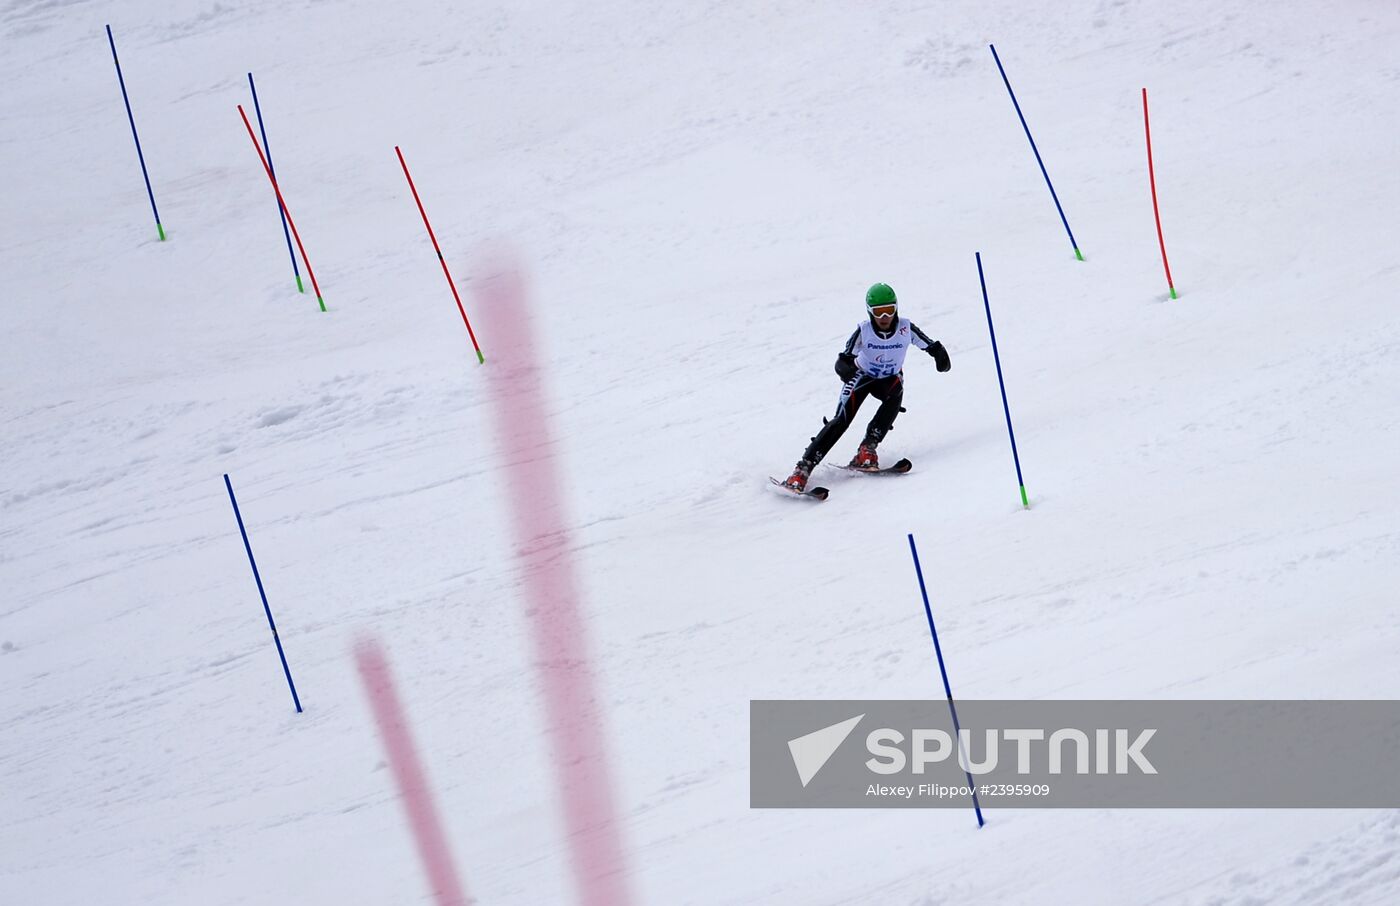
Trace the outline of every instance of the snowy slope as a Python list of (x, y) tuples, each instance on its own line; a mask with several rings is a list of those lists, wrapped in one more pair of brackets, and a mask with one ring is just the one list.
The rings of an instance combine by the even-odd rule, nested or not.
[[(633, 891), (637, 903), (1392, 902), (1400, 893), (1396, 815), (1382, 811), (994, 811), (982, 832), (962, 811), (749, 811), (748, 699), (937, 697), (941, 691), (903, 538), (917, 535), (957, 695), (968, 698), (1392, 698), (1399, 694), (1399, 398), (1400, 8), (1381, 3), (1106, 3), (654, 4), (637, 2), (140, 4), (12, 1), (0, 14), (0, 164), (8, 177), (0, 226), (0, 419), (0, 893), (3, 904), (430, 903), (349, 650), (362, 633), (386, 642), (466, 885), (482, 904), (570, 902), (572, 894), (484, 370), (526, 354), (481, 338), (489, 363), (478, 367), (392, 149), (402, 146), (450, 266), (465, 289), (483, 242), (507, 242), (529, 269), (531, 323), (552, 401), (550, 427), (601, 690)], [(905, 314), (950, 348), (952, 372), (910, 361), (905, 414), (881, 452), (915, 459), (914, 474), (882, 484), (827, 471), (831, 500), (813, 507), (768, 492), (836, 401), (831, 363), (875, 279), (895, 285)], [(271, 193), (237, 113), (254, 72), (278, 174), (330, 309), (295, 291)], [(306, 712), (293, 714), (222, 483), (231, 474)], [(972, 253), (982, 252), (1032, 509), (1020, 509)], [(986, 46), (995, 41), (1087, 260), (1076, 262)], [(1139, 91), (1149, 88), (1163, 225), (1181, 300), (1167, 302), (1147, 186)], [(168, 242), (157, 241), (102, 27), (112, 23)]]

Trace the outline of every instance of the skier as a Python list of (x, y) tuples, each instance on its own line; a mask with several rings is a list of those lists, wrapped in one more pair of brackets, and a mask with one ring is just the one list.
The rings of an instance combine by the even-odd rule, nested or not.
[(887, 284), (876, 283), (867, 292), (865, 301), (868, 318), (857, 326), (836, 361), (834, 369), (843, 382), (835, 414), (812, 439), (784, 486), (796, 492), (804, 492), (813, 467), (822, 460), (851, 424), (860, 406), (867, 396), (874, 397), (882, 403), (868, 425), (864, 439), (848, 467), (873, 471), (879, 468), (876, 447), (890, 430), (901, 408), (903, 393), (903, 363), (910, 344), (929, 354), (935, 360), (937, 372), (948, 372), (951, 367), (950, 357), (941, 342), (932, 340), (908, 319), (898, 316), (896, 292)]

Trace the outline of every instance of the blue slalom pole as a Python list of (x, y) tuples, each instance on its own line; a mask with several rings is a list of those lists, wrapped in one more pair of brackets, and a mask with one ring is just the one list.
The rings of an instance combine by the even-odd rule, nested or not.
[[(955, 734), (961, 741), (960, 726), (937, 633), (914, 539), (912, 533), (907, 535), (926, 614), (934, 645), (940, 671), (955, 730)], [(976, 791), (977, 787), (969, 771), (965, 769), (979, 828), (985, 825)]]
[(281, 663), (298, 713), (302, 710), (280, 639), (278, 635), (253, 554), (229, 476), (226, 472), (224, 479), (255, 579), (274, 639)]
[(1005, 71), (993, 45), (989, 44), (990, 48), (1024, 130), (1029, 141), (1038, 164), (1066, 230), (1078, 261), (1084, 260), (1054, 189), (1047, 171), (1007, 77)]
[(111, 28), (108, 23), (106, 30), (113, 56), (125, 105), (133, 135), (148, 194), (161, 241), (166, 239), (156, 205), (145, 161), (139, 141), (128, 95), (117, 54)]
[[(252, 73), (248, 72), (248, 78), (260, 130), (264, 153), (267, 159), (269, 171), (275, 181), (275, 168), (273, 164), (264, 126)], [(286, 216), (279, 200), (278, 207), (288, 251), (294, 268), (294, 273), (299, 291), (304, 293), (304, 286), (301, 279), (297, 262), (286, 220)]]
[(1023, 507), (1028, 508), (1029, 504), (1021, 469), (1009, 408), (990, 309), (980, 253), (976, 252), (976, 259), (993, 352), (1003, 405)]

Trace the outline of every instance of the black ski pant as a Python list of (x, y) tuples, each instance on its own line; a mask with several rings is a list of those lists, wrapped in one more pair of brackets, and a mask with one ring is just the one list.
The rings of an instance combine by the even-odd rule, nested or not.
[(901, 409), (903, 390), (902, 373), (884, 378), (874, 378), (862, 372), (842, 387), (835, 415), (827, 421), (808, 446), (802, 458), (814, 465), (822, 461), (853, 421), (858, 410), (868, 395), (882, 402), (867, 428), (864, 442), (877, 444), (892, 427), (894, 421)]

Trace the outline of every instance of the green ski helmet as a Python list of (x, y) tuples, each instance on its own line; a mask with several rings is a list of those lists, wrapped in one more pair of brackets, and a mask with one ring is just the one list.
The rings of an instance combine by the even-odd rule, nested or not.
[(875, 308), (892, 305), (897, 305), (897, 299), (895, 291), (886, 283), (876, 283), (869, 288), (866, 294), (865, 303), (868, 311)]

